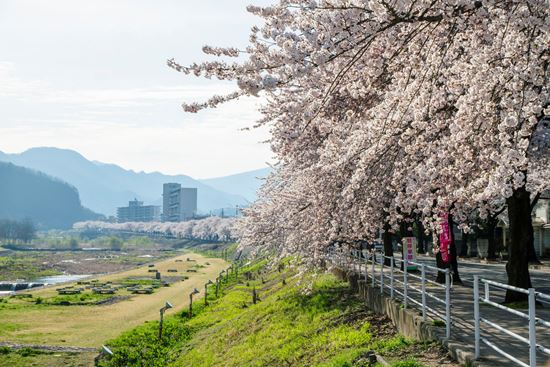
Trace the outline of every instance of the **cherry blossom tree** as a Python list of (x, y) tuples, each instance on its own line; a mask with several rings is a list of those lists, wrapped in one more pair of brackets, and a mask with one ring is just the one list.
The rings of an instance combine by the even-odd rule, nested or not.
[[(244, 243), (269, 246), (285, 252), (300, 253), (313, 260), (322, 257), (327, 246), (336, 241), (350, 242), (392, 230), (419, 217), (426, 229), (438, 234), (440, 214), (448, 212), (463, 230), (468, 230), (470, 213), (476, 209), (482, 217), (494, 215), (500, 208), (494, 203), (506, 202), (511, 238), (507, 268), (509, 284), (525, 288), (531, 286), (528, 270), (528, 251), (534, 245), (530, 213), (533, 199), (550, 185), (547, 146), (535, 144), (545, 116), (549, 116), (550, 4), (543, 0), (280, 0), (270, 7), (249, 6), (247, 10), (263, 19), (263, 27), (252, 27), (249, 46), (245, 49), (205, 47), (204, 52), (220, 59), (186, 66), (169, 59), (169, 66), (185, 74), (236, 81), (238, 89), (230, 94), (182, 106), (187, 112), (197, 112), (243, 96), (264, 96), (260, 125), (269, 125), (272, 133), (270, 144), (278, 159), (278, 171), (267, 180), (263, 198), (247, 211)], [(507, 292), (506, 301), (511, 302), (522, 298), (517, 292)], [(245, 59), (228, 60), (245, 54)]]
[(91, 229), (100, 230), (105, 230), (119, 232), (130, 232), (138, 234), (155, 234), (172, 235), (178, 238), (187, 239), (195, 239), (211, 241), (219, 241), (228, 242), (237, 240), (239, 238), (238, 219), (233, 218), (208, 217), (203, 219), (193, 220), (181, 222), (135, 222), (115, 223), (99, 221), (92, 221), (78, 222), (73, 225), (73, 228), (81, 230)]

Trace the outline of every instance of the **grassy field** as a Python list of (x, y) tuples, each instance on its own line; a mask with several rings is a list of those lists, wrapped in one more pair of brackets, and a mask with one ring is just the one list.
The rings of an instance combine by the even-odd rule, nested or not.
[(94, 365), (93, 361), (97, 353), (69, 353), (47, 352), (41, 352), (27, 348), (16, 351), (11, 351), (6, 348), (2, 350), (0, 347), (0, 366), (21, 367), (59, 367), (63, 366), (78, 367), (90, 367)]
[[(48, 301), (59, 297), (56, 290), (59, 286), (35, 290), (28, 292), (33, 297), (24, 299), (12, 298), (0, 303), (0, 341), (8, 341), (13, 343), (92, 347), (98, 347), (107, 340), (115, 337), (125, 330), (131, 329), (149, 320), (158, 319), (158, 309), (167, 301), (171, 302), (175, 309), (168, 312), (175, 312), (187, 307), (189, 292), (196, 287), (203, 292), (205, 282), (216, 277), (227, 265), (222, 259), (208, 259), (196, 254), (185, 254), (178, 257), (156, 263), (155, 267), (163, 275), (187, 275), (190, 279), (175, 282), (170, 286), (156, 289), (154, 293), (149, 295), (132, 295), (128, 298), (111, 304), (95, 305), (73, 305), (69, 306), (53, 305)], [(146, 265), (135, 269), (95, 278), (102, 282), (120, 282), (126, 279), (152, 277)], [(186, 271), (197, 264), (204, 265), (195, 274)], [(167, 269), (177, 269), (179, 273), (167, 273)], [(187, 258), (196, 260), (188, 263)], [(41, 303), (37, 303), (36, 299), (42, 299)], [(176, 263), (176, 259), (184, 261)]]
[[(183, 313), (166, 318), (163, 340), (157, 340), (158, 322), (150, 322), (125, 333), (106, 343), (114, 352), (114, 356), (102, 358), (99, 365), (105, 367), (139, 366), (238, 367), (289, 366), (296, 367), (367, 367), (367, 355), (370, 350), (387, 357), (394, 367), (455, 366), (436, 345), (416, 343), (397, 334), (389, 319), (368, 311), (361, 300), (349, 290), (348, 285), (329, 274), (309, 273), (303, 276), (297, 276), (294, 270), (285, 269), (281, 272), (274, 270), (267, 271), (262, 262), (241, 270), (240, 282), (233, 280), (224, 286), (224, 295), (218, 299), (210, 298), (210, 306), (198, 308), (194, 317), (190, 319)], [(260, 297), (257, 303), (252, 302), (253, 289)], [(252, 277), (244, 278), (245, 271)]]
[[(165, 259), (176, 256), (182, 252), (173, 250), (171, 251), (152, 251), (148, 252), (142, 251), (115, 252), (111, 251), (100, 252), (66, 251), (61, 252), (49, 251), (6, 251), (0, 258), (0, 281), (34, 281), (38, 278), (52, 275), (71, 274), (84, 274), (88, 275), (109, 273), (134, 268), (154, 259)], [(153, 257), (143, 257), (142, 254), (148, 255)]]
[(12, 254), (9, 256), (0, 256), (0, 280), (5, 281), (14, 281), (17, 279), (35, 279), (41, 277), (61, 274), (61, 272), (55, 269), (48, 268), (41, 263), (44, 261), (34, 254)]

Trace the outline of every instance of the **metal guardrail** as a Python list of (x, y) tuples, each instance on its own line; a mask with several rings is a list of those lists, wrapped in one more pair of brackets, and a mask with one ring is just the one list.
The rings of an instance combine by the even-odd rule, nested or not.
[[(474, 312), (475, 334), (475, 358), (480, 358), (480, 344), (483, 343), (504, 357), (524, 367), (537, 367), (536, 355), (537, 351), (545, 354), (550, 355), (550, 349), (536, 343), (536, 325), (550, 327), (550, 322), (536, 317), (536, 307), (537, 299), (547, 302), (550, 301), (550, 296), (539, 292), (536, 292), (534, 288), (524, 289), (481, 278), (477, 275), (474, 275)], [(481, 316), (479, 307), (480, 301), (486, 304), (505, 311), (514, 315), (528, 320), (528, 339), (491, 321), (486, 318)], [(506, 352), (488, 339), (481, 336), (482, 326), (485, 324), (525, 344), (529, 347), (529, 362), (528, 364), (513, 356)], [(490, 285), (502, 289), (511, 290), (528, 295), (528, 312), (526, 313), (517, 310), (492, 301), (490, 295)], [(481, 281), (484, 285), (484, 297), (480, 297), (479, 285)]]
[[(550, 304), (550, 295), (535, 291), (534, 288), (524, 289), (481, 278), (474, 274), (474, 309), (475, 359), (480, 358), (480, 346), (482, 342), (489, 347), (507, 359), (525, 367), (537, 367), (536, 356), (537, 352), (550, 355), (550, 349), (536, 342), (536, 326), (550, 327), (550, 322), (536, 317), (536, 302), (542, 302)], [(452, 319), (451, 314), (451, 300), (452, 278), (450, 269), (443, 269), (421, 263), (386, 256), (370, 251), (366, 253), (358, 250), (340, 249), (331, 248), (328, 253), (328, 260), (342, 267), (350, 268), (357, 272), (368, 283), (374, 288), (378, 287), (381, 294), (389, 294), (390, 298), (401, 298), (405, 309), (411, 304), (419, 307), (422, 314), (423, 322), (427, 320), (428, 315), (435, 320), (439, 319), (445, 322), (447, 339), (451, 336)], [(481, 302), (527, 320), (529, 337), (526, 338), (480, 315), (479, 305)], [(482, 325), (487, 325), (529, 346), (529, 364), (506, 352), (490, 340), (481, 336)], [(490, 286), (506, 290), (511, 290), (528, 295), (528, 314), (492, 301), (490, 295)], [(441, 284), (431, 279), (434, 273), (445, 273), (445, 283)], [(444, 298), (433, 292), (428, 291), (427, 285), (444, 290)], [(484, 297), (480, 297), (479, 288), (479, 282), (484, 283), (485, 291)], [(415, 266), (420, 269), (420, 274), (408, 271), (411, 265)], [(437, 306), (444, 307), (444, 310), (438, 310)], [(429, 303), (428, 298), (434, 302)]]
[[(422, 313), (422, 320), (427, 322), (428, 314), (434, 319), (440, 319), (445, 323), (447, 339), (451, 336), (451, 327), (452, 323), (451, 312), (451, 293), (452, 283), (450, 270), (419, 263), (382, 255), (371, 252), (363, 252), (358, 250), (346, 251), (338, 251), (332, 248), (329, 253), (332, 261), (336, 261), (342, 266), (352, 267), (360, 276), (364, 276), (365, 282), (370, 281), (373, 288), (378, 286), (381, 294), (388, 293), (393, 300), (397, 295), (402, 299), (405, 310), (411, 304), (418, 306)], [(441, 284), (431, 279), (429, 275), (437, 274), (438, 272), (445, 273), (445, 283)], [(436, 293), (428, 290), (427, 285), (433, 286), (437, 289), (444, 289), (444, 299)], [(414, 266), (420, 268), (420, 276), (408, 270), (409, 266)], [(433, 300), (435, 304), (429, 305), (428, 298)], [(385, 265), (387, 259), (390, 265)], [(443, 310), (438, 309), (439, 305)], [(379, 272), (377, 275), (377, 267)]]

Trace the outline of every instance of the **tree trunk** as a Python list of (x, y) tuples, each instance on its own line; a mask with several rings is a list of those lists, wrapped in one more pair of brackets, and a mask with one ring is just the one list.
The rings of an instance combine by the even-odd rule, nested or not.
[(425, 244), (425, 239), (424, 228), (421, 221), (419, 220), (416, 221), (418, 234), (417, 236), (418, 240), (417, 248), (417, 252), (422, 254), (426, 252), (424, 244)]
[(487, 232), (488, 246), (487, 259), (496, 259), (496, 242), (495, 233), (496, 227), (498, 223), (498, 219), (494, 217), (490, 216), (489, 217), (487, 221)]
[[(393, 252), (392, 235), (390, 232), (390, 228), (389, 224), (385, 224), (384, 228), (383, 239), (384, 255), (389, 257), (393, 256)], [(390, 260), (386, 259), (385, 259), (384, 263), (389, 266), (390, 264)]]
[[(534, 238), (531, 215), (530, 194), (524, 186), (514, 190), (513, 195), (507, 199), (509, 223), (510, 229), (510, 241), (508, 249), (508, 261), (506, 265), (506, 269), (508, 277), (508, 284), (517, 287), (527, 289), (532, 287), (528, 267), (528, 258), (529, 248), (534, 246)], [(527, 300), (527, 295), (519, 292), (508, 290), (505, 297), (505, 303), (518, 302)]]
[(461, 250), (459, 256), (463, 257), (467, 257), (468, 255), (468, 238), (469, 234), (465, 232), (463, 232), (462, 235), (462, 243)]
[(456, 244), (454, 233), (454, 222), (451, 214), (449, 214), (449, 224), (451, 239), (451, 243), (449, 249), (449, 258), (450, 266), (453, 272), (453, 284), (462, 284), (459, 273), (458, 268), (458, 260)]

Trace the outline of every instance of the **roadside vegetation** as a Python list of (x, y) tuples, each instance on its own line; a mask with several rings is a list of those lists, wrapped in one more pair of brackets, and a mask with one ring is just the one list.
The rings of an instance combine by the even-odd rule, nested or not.
[[(111, 356), (101, 355), (99, 366), (107, 367), (130, 366), (293, 366), (313, 366), (336, 367), (368, 366), (369, 354), (373, 352), (387, 356), (398, 356), (394, 366), (444, 366), (445, 354), (432, 345), (418, 344), (398, 334), (388, 319), (367, 310), (361, 300), (349, 290), (349, 286), (332, 275), (312, 272), (299, 275), (284, 262), (274, 269), (267, 270), (267, 263), (263, 261), (239, 269), (239, 280), (231, 271), (228, 281), (223, 283), (220, 297), (216, 299), (213, 290), (209, 294), (209, 306), (205, 308), (203, 299), (196, 300), (193, 307), (193, 317), (189, 318), (187, 309), (165, 318), (162, 339), (158, 340), (158, 321), (150, 321), (107, 342), (107, 346), (115, 353)], [(414, 357), (429, 353), (437, 363), (432, 364)], [(257, 297), (254, 303), (254, 292)]]

